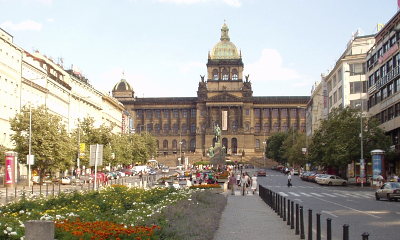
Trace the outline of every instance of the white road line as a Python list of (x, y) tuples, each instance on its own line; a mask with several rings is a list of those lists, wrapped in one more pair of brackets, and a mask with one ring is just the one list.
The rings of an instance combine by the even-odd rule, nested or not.
[(300, 199), (295, 199), (293, 200), (300, 202), (304, 202)]
[(291, 192), (288, 193), (298, 197), (299, 196), (301, 196), (299, 194)]
[(347, 197), (347, 196), (341, 193), (331, 193), (334, 194), (340, 197)]
[(324, 197), (322, 195), (315, 193), (309, 193), (318, 197)]
[(314, 197), (315, 198), (320, 200), (323, 201), (337, 205), (342, 207), (348, 209), (364, 214), (365, 214), (372, 217), (380, 219), (381, 217), (365, 212), (357, 209), (346, 206), (338, 203), (323, 199), (322, 198)]
[(327, 214), (334, 217), (338, 217), (338, 216), (328, 211), (322, 210), (321, 213)]
[(333, 194), (325, 193), (324, 193), (320, 193), (330, 197), (338, 197), (334, 195)]
[(279, 192), (279, 194), (285, 197), (289, 195), (283, 192)]
[(305, 195), (303, 196), (311, 197), (311, 195), (310, 194), (301, 192), (300, 194)]

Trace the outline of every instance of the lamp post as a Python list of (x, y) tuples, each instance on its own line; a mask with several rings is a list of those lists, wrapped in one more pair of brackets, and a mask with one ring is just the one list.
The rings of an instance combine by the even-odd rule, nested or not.
[[(365, 176), (365, 164), (363, 154), (363, 119), (362, 121), (363, 115), (363, 101), (362, 97), (363, 89), (363, 83), (361, 78), (361, 74), (359, 74), (360, 78), (359, 77), (360, 88), (359, 95), (360, 105), (359, 103), (360, 109), (360, 135), (359, 133), (360, 141), (360, 177), (361, 187), (363, 187), (363, 179)], [(358, 74), (358, 73), (351, 71), (345, 71), (351, 74)], [(358, 105), (357, 103), (356, 107)]]
[[(34, 157), (32, 155), (32, 111), (31, 104), (31, 100), (30, 98), (29, 105), (29, 130), (28, 149), (28, 155), (27, 159), (28, 169), (28, 187), (32, 186), (31, 185), (31, 168), (32, 162), (34, 159)], [(43, 77), (32, 79), (30, 79), (29, 78), (31, 90), (33, 87), (33, 81), (43, 79), (45, 79), (45, 76), (41, 76)]]
[(180, 152), (179, 157), (180, 155), (179, 160), (179, 165), (182, 165), (182, 142), (183, 144), (182, 140), (181, 131), (180, 132), (180, 139), (179, 143), (180, 147)]

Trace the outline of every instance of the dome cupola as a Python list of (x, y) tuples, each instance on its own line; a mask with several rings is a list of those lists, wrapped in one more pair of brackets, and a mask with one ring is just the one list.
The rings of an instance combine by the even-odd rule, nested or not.
[(220, 42), (217, 43), (213, 48), (210, 53), (209, 58), (213, 60), (217, 60), (236, 59), (240, 59), (241, 57), (235, 45), (231, 42), (230, 43), (229, 33), (229, 29), (225, 22), (221, 29), (221, 35)]
[(117, 98), (122, 97), (134, 97), (134, 92), (132, 88), (128, 82), (124, 79), (121, 79), (114, 87), (112, 91), (112, 95)]

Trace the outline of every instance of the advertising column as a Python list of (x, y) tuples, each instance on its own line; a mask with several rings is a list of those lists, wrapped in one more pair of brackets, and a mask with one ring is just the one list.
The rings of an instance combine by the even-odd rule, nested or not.
[(381, 176), (385, 177), (384, 174), (384, 155), (385, 151), (381, 150), (372, 150), (371, 153), (373, 168), (373, 182), (378, 185), (379, 179)]
[(5, 174), (4, 183), (5, 187), (14, 187), (14, 186), (16, 183), (16, 177), (15, 170), (16, 162), (15, 164), (16, 158), (16, 153), (11, 151), (5, 153)]

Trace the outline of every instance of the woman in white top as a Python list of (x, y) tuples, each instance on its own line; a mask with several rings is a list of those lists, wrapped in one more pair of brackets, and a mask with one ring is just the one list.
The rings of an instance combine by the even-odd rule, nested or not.
[(255, 173), (251, 179), (252, 180), (251, 184), (251, 188), (254, 196), (254, 192), (255, 193), (257, 189), (257, 184), (258, 186), (257, 181), (257, 177)]

